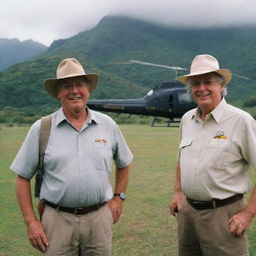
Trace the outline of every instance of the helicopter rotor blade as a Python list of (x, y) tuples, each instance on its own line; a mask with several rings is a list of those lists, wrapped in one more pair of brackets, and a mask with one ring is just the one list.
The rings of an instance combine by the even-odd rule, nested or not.
[(189, 69), (186, 68), (174, 66), (171, 66), (159, 64), (148, 62), (136, 60), (129, 59), (131, 60), (119, 62), (110, 63), (113, 64), (118, 65), (122, 65), (136, 64), (152, 66), (163, 68), (164, 68), (176, 71), (184, 71)]
[[(136, 64), (152, 66), (173, 70), (177, 72), (180, 71), (184, 71), (189, 69), (181, 67), (175, 66), (171, 66), (159, 64), (144, 61), (129, 59), (128, 61), (120, 62), (116, 62), (111, 64), (119, 64), (123, 65)], [(232, 73), (233, 75), (234, 76), (244, 80), (253, 80), (249, 77), (245, 76), (234, 73)]]
[(132, 63), (144, 65), (154, 66), (168, 69), (179, 71), (184, 70), (188, 70), (185, 68), (175, 66), (171, 66), (159, 64), (142, 61), (136, 60), (134, 60), (131, 59), (127, 61), (130, 63)]
[(250, 80), (252, 79), (246, 76), (240, 75), (233, 73), (233, 75), (239, 78), (246, 80)]

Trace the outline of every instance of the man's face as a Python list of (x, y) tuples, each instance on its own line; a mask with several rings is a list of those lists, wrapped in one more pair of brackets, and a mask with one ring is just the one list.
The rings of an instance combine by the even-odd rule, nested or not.
[(89, 89), (89, 85), (83, 78), (79, 77), (74, 77), (70, 78), (64, 79), (60, 82), (59, 82), (57, 95), (60, 100), (63, 109), (72, 113), (75, 112), (77, 113), (85, 110), (85, 107), (87, 103), (90, 93)]
[(191, 77), (190, 84), (191, 91), (193, 99), (197, 103), (201, 110), (207, 109), (209, 113), (210, 112), (219, 104), (221, 100), (224, 87), (220, 82), (218, 79), (217, 75), (213, 73), (207, 73), (209, 74), (205, 74)]

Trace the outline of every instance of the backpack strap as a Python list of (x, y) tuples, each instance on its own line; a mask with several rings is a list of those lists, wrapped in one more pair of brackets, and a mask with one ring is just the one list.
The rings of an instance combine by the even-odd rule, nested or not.
[(44, 169), (44, 157), (46, 148), (50, 134), (51, 128), (51, 115), (46, 116), (41, 118), (41, 123), (39, 141), (39, 160), (36, 172), (35, 179), (35, 197), (39, 197), (40, 196), (40, 192), (43, 179)]

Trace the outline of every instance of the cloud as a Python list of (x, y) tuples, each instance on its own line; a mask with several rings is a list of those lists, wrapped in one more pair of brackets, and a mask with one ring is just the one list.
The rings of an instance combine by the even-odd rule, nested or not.
[(93, 27), (106, 15), (124, 15), (171, 26), (194, 27), (201, 27), (226, 26), (256, 24), (256, 2), (253, 0), (234, 0), (230, 1), (216, 0), (180, 0), (176, 1), (160, 0), (43, 0), (39, 1), (31, 0), (10, 0), (4, 1), (0, 4), (0, 15), (1, 19), (0, 26), (0, 38), (17, 38), (21, 40), (32, 39), (48, 45), (54, 40), (62, 38), (66, 38)]
[(241, 24), (256, 24), (256, 5), (255, 1), (249, 0), (234, 0), (230, 1), (214, 0), (193, 0), (165, 1), (146, 0), (142, 1), (128, 1), (134, 3), (134, 5), (129, 5), (128, 7), (120, 5), (116, 10), (116, 13), (128, 14), (137, 18), (141, 18), (168, 25), (188, 27), (194, 26), (198, 27), (219, 26), (227, 26)]

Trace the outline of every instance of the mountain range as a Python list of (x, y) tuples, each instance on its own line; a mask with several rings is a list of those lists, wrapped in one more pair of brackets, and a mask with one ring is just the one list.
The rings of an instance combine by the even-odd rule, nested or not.
[(94, 72), (100, 74), (100, 83), (91, 98), (101, 99), (141, 97), (149, 90), (159, 85), (162, 81), (175, 79), (176, 72), (158, 67), (140, 65), (127, 62), (131, 59), (165, 65), (183, 67), (189, 69), (194, 55), (207, 53), (213, 55), (219, 60), (221, 68), (230, 68), (234, 75), (232, 81), (228, 88), (228, 100), (232, 102), (242, 102), (255, 93), (256, 89), (256, 27), (251, 26), (241, 27), (236, 27), (193, 29), (163, 26), (127, 17), (115, 16), (109, 16), (102, 19), (98, 25), (90, 30), (82, 32), (70, 38), (54, 41), (51, 46), (46, 49), (42, 46), (42, 52), (36, 57), (11, 66), (0, 73), (0, 110), (8, 106), (29, 112), (33, 110), (37, 112), (50, 106), (55, 107), (57, 104), (55, 100), (48, 96), (44, 89), (44, 81), (48, 78), (54, 78), (57, 65), (63, 58), (74, 57), (78, 59), (84, 67), (87, 73)]
[(12, 39), (0, 38), (0, 71), (1, 71), (9, 67), (14, 64), (27, 60), (39, 55), (45, 51), (46, 51), (47, 47), (44, 45), (40, 43), (30, 40), (21, 41), (17, 39)]

